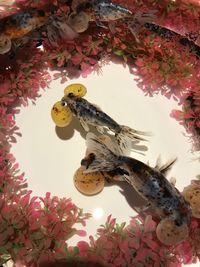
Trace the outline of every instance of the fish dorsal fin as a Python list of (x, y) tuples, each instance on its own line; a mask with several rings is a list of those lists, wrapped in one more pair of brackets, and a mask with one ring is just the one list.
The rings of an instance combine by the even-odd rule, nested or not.
[(171, 169), (175, 162), (176, 162), (177, 158), (172, 159), (168, 161), (164, 164), (161, 163), (161, 157), (159, 156), (156, 162), (156, 164), (154, 168), (155, 169), (161, 172), (164, 176), (167, 175), (167, 174)]
[[(160, 169), (162, 165), (161, 161), (161, 157), (160, 154), (157, 158), (155, 168), (154, 166), (155, 169), (160, 170)], [(149, 161), (148, 164), (149, 166)]]

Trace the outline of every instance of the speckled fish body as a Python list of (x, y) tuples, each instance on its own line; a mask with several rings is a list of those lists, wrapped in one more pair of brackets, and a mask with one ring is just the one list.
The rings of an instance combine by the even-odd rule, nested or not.
[(3, 34), (9, 37), (11, 40), (14, 39), (20, 38), (27, 34), (35, 29), (44, 25), (48, 18), (48, 17), (47, 13), (41, 10), (31, 10), (29, 11), (21, 12), (17, 14), (12, 15), (2, 20), (0, 26), (0, 34)]
[(0, 22), (0, 54), (4, 54), (8, 52), (13, 49), (16, 50), (16, 48), (21, 47), (18, 45), (19, 43), (26, 44), (30, 40), (36, 40), (37, 46), (41, 44), (43, 40), (42, 31), (46, 32), (45, 38), (48, 40), (51, 45), (56, 47), (61, 40), (72, 40), (79, 35), (69, 26), (67, 21), (67, 17), (54, 15), (52, 10), (45, 11), (41, 10), (34, 9), (18, 13), (5, 18)]
[(139, 161), (135, 159), (126, 157), (121, 157), (122, 169), (124, 168), (128, 174), (124, 176), (126, 181), (132, 185), (142, 197), (146, 199), (150, 203), (153, 208), (157, 209), (157, 212), (161, 215), (168, 216), (172, 216), (175, 220), (178, 225), (189, 222), (191, 213), (189, 204), (186, 202), (180, 192), (166, 179), (162, 173)]
[(147, 165), (140, 161), (130, 157), (122, 156), (118, 153), (114, 153), (108, 148), (107, 144), (101, 141), (92, 133), (88, 133), (86, 140), (87, 147), (90, 152), (94, 154), (92, 161), (88, 163), (84, 160), (80, 163), (85, 166), (86, 166), (87, 170), (86, 172), (101, 171), (108, 172), (112, 175), (121, 177), (120, 181), (121, 180), (127, 181), (131, 185), (135, 188), (135, 189), (150, 205), (155, 211), (156, 214), (162, 218), (169, 216), (173, 218), (177, 225), (180, 225), (184, 223), (189, 224), (191, 215), (191, 209), (189, 204), (185, 200), (181, 194), (165, 177), (162, 172), (157, 169), (151, 167)]
[(93, 22), (93, 20), (105, 21), (107, 22), (125, 18), (132, 16), (132, 12), (128, 9), (125, 7), (121, 5), (108, 0), (92, 0), (90, 1), (74, 1), (73, 8), (77, 14), (78, 13), (82, 11), (84, 11), (89, 12), (90, 18)]
[(30, 37), (29, 35), (35, 30), (45, 24), (48, 18), (48, 15), (45, 11), (33, 9), (31, 10), (17, 13), (12, 15), (5, 18), (0, 21), (0, 54), (5, 54), (9, 52), (13, 49), (13, 50), (17, 50), (21, 45), (21, 44), (25, 44), (29, 41)]
[(92, 6), (94, 10), (95, 14), (96, 14), (100, 21), (111, 21), (126, 18), (132, 16), (132, 12), (130, 10), (123, 6), (112, 2), (112, 1), (101, 0), (99, 1), (95, 0), (97, 1), (93, 1)]
[(86, 100), (86, 99), (72, 95), (67, 96), (69, 97), (64, 97), (62, 101), (66, 101), (67, 105), (68, 105), (72, 112), (80, 121), (85, 129), (86, 130), (87, 126), (85, 125), (90, 125), (109, 128), (110, 130), (116, 133), (120, 132), (121, 128), (120, 125), (109, 116), (97, 107)]

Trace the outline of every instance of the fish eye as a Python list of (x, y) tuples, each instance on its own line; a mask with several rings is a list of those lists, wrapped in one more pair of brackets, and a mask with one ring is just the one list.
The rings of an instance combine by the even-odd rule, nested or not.
[(62, 99), (61, 104), (64, 108), (65, 107), (67, 106), (67, 102), (63, 100)]

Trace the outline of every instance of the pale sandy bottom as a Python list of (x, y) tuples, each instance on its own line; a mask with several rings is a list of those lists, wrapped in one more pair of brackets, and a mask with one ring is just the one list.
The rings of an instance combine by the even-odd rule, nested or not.
[[(184, 128), (173, 119), (169, 115), (172, 109), (178, 107), (176, 102), (159, 95), (152, 97), (145, 97), (143, 92), (137, 87), (133, 77), (128, 70), (119, 65), (111, 64), (103, 68), (103, 75), (92, 74), (86, 78), (75, 79), (61, 85), (59, 81), (52, 82), (50, 88), (44, 92), (41, 92), (42, 97), (38, 99), (36, 105), (30, 104), (28, 108), (21, 108), (21, 113), (15, 117), (23, 137), (17, 139), (17, 143), (13, 144), (12, 151), (20, 165), (20, 169), (25, 172), (30, 187), (33, 191), (33, 195), (40, 196), (44, 196), (46, 192), (50, 192), (54, 195), (62, 197), (71, 197), (74, 203), (85, 210), (84, 211), (93, 213), (94, 217), (89, 220), (86, 227), (88, 235), (84, 240), (88, 240), (88, 236), (95, 233), (95, 229), (101, 224), (105, 222), (108, 215), (112, 214), (120, 222), (126, 221), (129, 222), (130, 217), (136, 214), (130, 206), (121, 192), (120, 187), (116, 185), (107, 187), (98, 195), (90, 197), (85, 196), (79, 193), (75, 188), (73, 184), (73, 175), (76, 169), (80, 166), (80, 162), (85, 152), (85, 133), (82, 129), (78, 121), (74, 120), (72, 124), (66, 129), (55, 129), (55, 126), (51, 119), (50, 113), (52, 105), (63, 97), (63, 88), (73, 82), (83, 83), (87, 87), (88, 91), (85, 98), (91, 102), (99, 106), (108, 114), (121, 124), (127, 125), (133, 128), (152, 132), (153, 136), (149, 138), (149, 142), (141, 143), (141, 145), (147, 145), (148, 149), (145, 156), (134, 153), (130, 155), (144, 162), (149, 161), (151, 165), (154, 165), (159, 154), (164, 162), (174, 157), (178, 157), (178, 160), (169, 174), (169, 179), (172, 175), (177, 181), (176, 186), (180, 191), (185, 186), (200, 173), (199, 163), (195, 158), (197, 155), (191, 153), (191, 145), (188, 140), (184, 135)], [(129, 192), (129, 202), (137, 202), (133, 195)], [(81, 239), (77, 238), (70, 239), (69, 243), (74, 244)]]

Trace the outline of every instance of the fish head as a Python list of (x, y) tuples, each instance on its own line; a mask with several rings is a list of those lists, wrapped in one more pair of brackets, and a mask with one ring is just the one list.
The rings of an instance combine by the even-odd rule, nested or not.
[(68, 93), (70, 94), (65, 95), (61, 100), (62, 105), (64, 106), (68, 106), (74, 114), (77, 114), (77, 99), (78, 99), (80, 98), (76, 96), (72, 93)]

